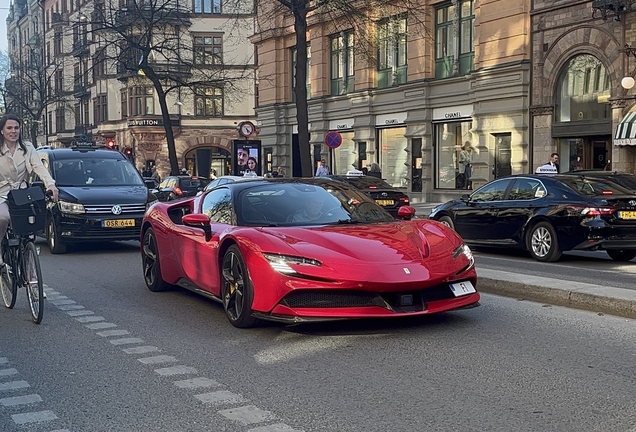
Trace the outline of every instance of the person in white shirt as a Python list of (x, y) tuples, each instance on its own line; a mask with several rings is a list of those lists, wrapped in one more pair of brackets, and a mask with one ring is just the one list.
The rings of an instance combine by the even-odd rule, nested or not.
[(326, 165), (326, 160), (324, 159), (322, 159), (319, 166), (318, 167), (315, 174), (316, 177), (329, 175), (329, 171), (327, 166)]

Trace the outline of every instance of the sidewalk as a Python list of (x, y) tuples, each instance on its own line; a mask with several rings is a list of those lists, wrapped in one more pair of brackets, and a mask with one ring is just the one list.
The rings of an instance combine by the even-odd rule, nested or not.
[[(478, 290), (483, 293), (488, 293), (525, 300), (619, 316), (636, 319), (636, 291), (627, 289), (576, 282), (544, 277), (532, 276), (519, 273), (487, 269), (477, 266), (478, 280)], [(425, 218), (430, 214), (431, 210), (441, 203), (413, 203), (410, 205), (416, 209), (416, 217)]]

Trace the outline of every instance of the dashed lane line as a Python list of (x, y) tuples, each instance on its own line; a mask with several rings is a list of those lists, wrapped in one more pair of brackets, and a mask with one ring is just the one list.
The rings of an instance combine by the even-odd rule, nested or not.
[(230, 420), (246, 425), (261, 423), (267, 421), (275, 420), (276, 416), (269, 411), (262, 410), (254, 405), (248, 405), (240, 407), (227, 409), (219, 411), (220, 415)]
[(182, 375), (187, 374), (194, 374), (198, 373), (197, 369), (187, 366), (181, 365), (176, 366), (156, 369), (154, 371), (158, 374), (162, 376)]
[(5, 391), (16, 390), (30, 387), (30, 386), (27, 381), (20, 380), (18, 381), (13, 381), (5, 383), (0, 384), (0, 391)]
[(180, 388), (188, 389), (201, 388), (208, 387), (221, 386), (221, 384), (215, 380), (203, 377), (199, 377), (191, 379), (181, 380), (173, 382), (174, 385)]
[(14, 368), (9, 368), (5, 369), (1, 369), (0, 372), (0, 377), (10, 376), (18, 374), (18, 370)]
[(195, 395), (193, 397), (202, 402), (209, 404), (218, 405), (231, 404), (246, 403), (250, 401), (239, 394), (236, 394), (226, 390), (220, 390), (218, 391)]
[(263, 426), (255, 428), (250, 429), (246, 432), (303, 432), (305, 431), (295, 429), (285, 424), (281, 423), (276, 423), (278, 424), (274, 424), (267, 426)]
[(155, 346), (137, 346), (139, 347), (134, 347), (122, 349), (122, 351), (126, 353), (127, 354), (144, 354), (152, 352), (156, 352), (159, 351), (159, 348)]
[(95, 333), (99, 336), (104, 337), (117, 336), (121, 336), (128, 335), (130, 331), (124, 330), (119, 329), (117, 330), (109, 330)]
[(178, 361), (175, 356), (161, 355), (159, 356), (155, 356), (136, 359), (140, 362), (144, 364), (156, 364), (165, 363), (176, 362)]
[(28, 395), (5, 398), (0, 399), (0, 404), (6, 407), (10, 406), (14, 406), (30, 404), (35, 403), (41, 402), (44, 400), (37, 394), (32, 394)]
[(109, 340), (110, 343), (114, 345), (120, 345), (133, 344), (142, 343), (146, 342), (142, 339), (140, 338), (130, 337), (132, 338), (127, 338), (113, 339)]
[(93, 315), (94, 316), (88, 316), (75, 318), (75, 320), (81, 323), (85, 323), (96, 322), (105, 321), (105, 318), (101, 316), (97, 316)]
[(46, 410), (44, 411), (34, 412), (15, 414), (11, 415), (12, 419), (16, 424), (21, 425), (32, 423), (40, 423), (55, 420), (59, 418), (50, 410)]
[(117, 327), (117, 325), (113, 323), (103, 322), (96, 322), (98, 323), (85, 324), (85, 327), (92, 330), (99, 330)]

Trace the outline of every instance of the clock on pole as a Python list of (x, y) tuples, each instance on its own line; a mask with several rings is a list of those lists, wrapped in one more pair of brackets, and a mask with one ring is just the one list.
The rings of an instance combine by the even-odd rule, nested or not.
[(255, 126), (252, 122), (248, 121), (242, 121), (238, 126), (238, 130), (240, 135), (246, 138), (249, 138), (255, 131)]

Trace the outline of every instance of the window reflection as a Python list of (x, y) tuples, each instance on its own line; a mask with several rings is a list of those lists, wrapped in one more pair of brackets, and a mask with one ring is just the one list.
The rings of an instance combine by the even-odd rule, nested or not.
[(610, 119), (611, 113), (609, 102), (610, 91), (609, 84), (609, 76), (604, 66), (595, 57), (586, 54), (574, 57), (563, 69), (557, 82), (555, 119), (558, 122), (583, 121), (593, 119)]

